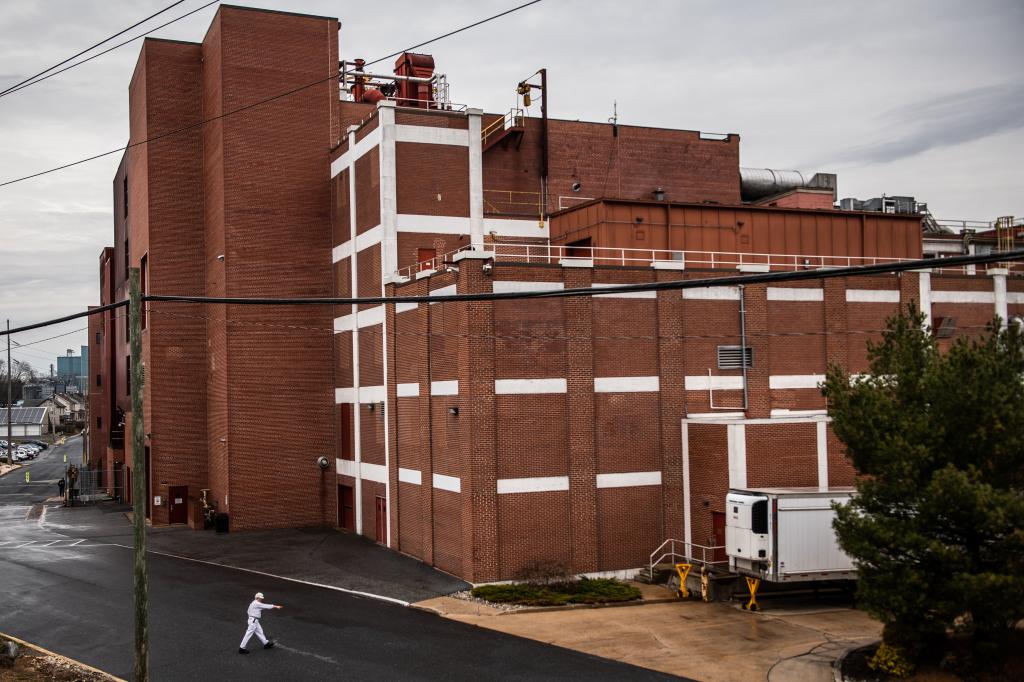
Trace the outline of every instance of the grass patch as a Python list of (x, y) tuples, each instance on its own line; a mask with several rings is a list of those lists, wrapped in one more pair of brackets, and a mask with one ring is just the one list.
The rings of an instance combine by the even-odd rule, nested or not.
[(556, 606), (570, 604), (597, 604), (635, 600), (641, 597), (640, 591), (635, 587), (613, 579), (594, 579), (582, 578), (576, 581), (559, 582), (548, 584), (525, 583), (502, 585), (486, 585), (473, 588), (471, 593), (473, 597), (493, 602), (515, 604), (529, 606)]

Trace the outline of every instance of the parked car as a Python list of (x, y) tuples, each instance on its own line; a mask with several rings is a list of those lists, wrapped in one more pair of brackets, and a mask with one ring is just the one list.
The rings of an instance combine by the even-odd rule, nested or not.
[(42, 441), (34, 440), (35, 441), (30, 441), (28, 442), (32, 444), (38, 446), (43, 450), (47, 449), (48, 448), (48, 444)]
[(13, 461), (18, 462), (24, 461), (30, 458), (28, 451), (18, 450), (14, 450)]

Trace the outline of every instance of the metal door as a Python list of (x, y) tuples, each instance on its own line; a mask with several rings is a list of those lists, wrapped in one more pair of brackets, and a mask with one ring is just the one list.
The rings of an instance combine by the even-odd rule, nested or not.
[(354, 500), (353, 491), (352, 486), (343, 485), (338, 485), (338, 527), (354, 532), (355, 528)]
[(727, 557), (725, 549), (725, 536), (726, 516), (724, 512), (712, 511), (713, 531), (712, 546), (718, 548), (713, 551), (713, 562), (723, 562), (727, 561)]
[(182, 524), (187, 523), (188, 519), (187, 512), (188, 486), (174, 486), (169, 488), (169, 497), (168, 501), (169, 511), (169, 523), (174, 524), (178, 523)]
[(376, 526), (376, 539), (378, 543), (387, 545), (387, 510), (385, 497), (377, 496), (375, 508)]

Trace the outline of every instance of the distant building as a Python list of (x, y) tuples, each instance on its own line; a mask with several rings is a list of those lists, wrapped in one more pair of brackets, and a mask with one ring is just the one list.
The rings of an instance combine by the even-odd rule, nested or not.
[(65, 391), (88, 393), (88, 346), (81, 346), (81, 355), (75, 356), (73, 349), (68, 349), (66, 356), (57, 356), (57, 378), (64, 384)]

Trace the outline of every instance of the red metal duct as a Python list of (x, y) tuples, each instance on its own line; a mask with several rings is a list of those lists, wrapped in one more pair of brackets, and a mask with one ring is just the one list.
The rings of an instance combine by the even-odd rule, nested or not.
[[(433, 89), (430, 83), (414, 82), (406, 80), (397, 81), (396, 103), (400, 106), (428, 108), (436, 108), (433, 93)], [(405, 52), (400, 55), (395, 64), (394, 72), (396, 76), (423, 78), (431, 78), (434, 74), (434, 60), (431, 55)]]

